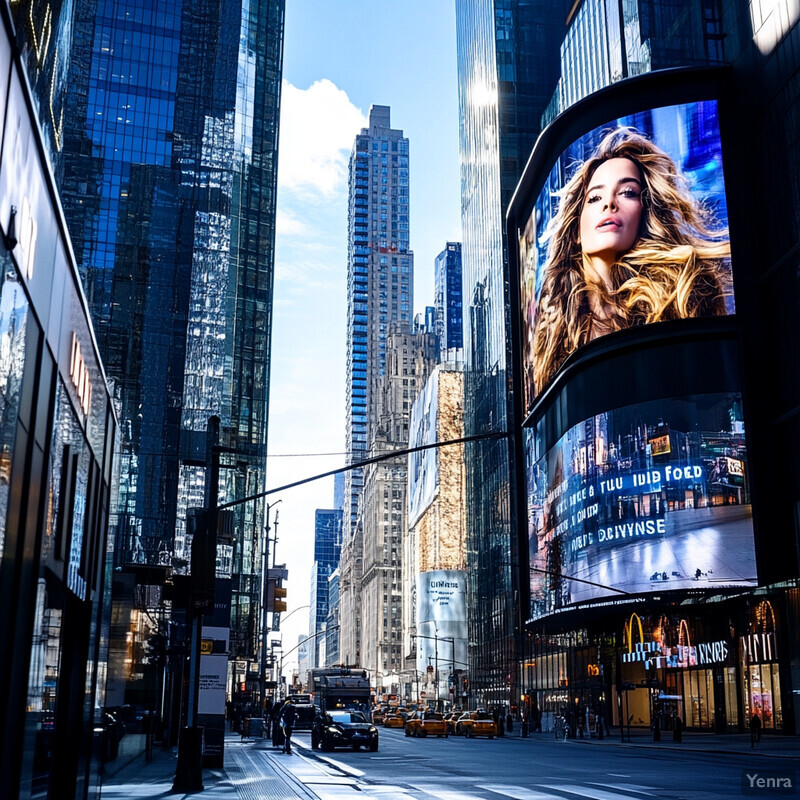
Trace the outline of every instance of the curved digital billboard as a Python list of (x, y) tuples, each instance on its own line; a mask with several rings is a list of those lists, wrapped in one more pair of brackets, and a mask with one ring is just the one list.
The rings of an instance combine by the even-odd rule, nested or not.
[(654, 108), (622, 116), (575, 139), (557, 158), (517, 226), (525, 404), (528, 411), (568, 357), (588, 342), (618, 331), (663, 321), (734, 313), (727, 213), (717, 101), (707, 100)]
[(528, 429), (527, 485), (531, 612), (534, 619), (578, 604), (647, 592), (757, 585), (749, 480), (741, 395), (728, 392), (649, 401), (601, 413), (572, 426), (539, 459), (534, 459), (533, 429)]

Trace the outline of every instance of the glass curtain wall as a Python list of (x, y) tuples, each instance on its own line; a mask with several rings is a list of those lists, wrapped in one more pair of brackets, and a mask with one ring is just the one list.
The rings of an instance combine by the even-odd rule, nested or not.
[[(203, 504), (204, 468), (185, 465), (186, 460), (202, 461), (208, 416), (221, 416), (223, 443), (237, 451), (221, 478), (221, 502), (257, 493), (265, 486), (278, 135), (284, 0), (239, 0), (223, 3), (206, 0), (95, 0), (75, 5), (69, 83), (65, 97), (63, 148), (58, 161), (62, 200), (103, 357), (114, 383), (120, 415), (119, 496), (117, 507), (115, 565), (146, 564), (188, 570), (190, 539), (185, 528), (188, 509)], [(258, 501), (236, 509), (225, 556), (228, 564), (240, 577), (234, 588), (231, 651), (243, 657), (256, 651), (260, 543), (265, 528), (264, 503)]]
[[(456, 4), (459, 96), (461, 123), (462, 266), (465, 379), (465, 436), (511, 431), (513, 398), (509, 391), (510, 341), (507, 289), (507, 261), (504, 231), (504, 213), (539, 130), (539, 120), (557, 79), (557, 27), (564, 19), (561, 7), (553, 2), (516, 0), (459, 0)], [(488, 439), (466, 445), (470, 610), (469, 631), (472, 705), (517, 706), (519, 698), (515, 605), (517, 551), (515, 514), (513, 508), (513, 454), (507, 440)]]

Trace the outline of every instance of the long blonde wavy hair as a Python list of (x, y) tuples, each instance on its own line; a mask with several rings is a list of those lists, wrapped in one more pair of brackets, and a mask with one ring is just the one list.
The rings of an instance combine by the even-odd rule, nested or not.
[[(635, 129), (622, 127), (608, 133), (559, 194), (559, 208), (548, 229), (549, 248), (541, 294), (537, 307), (533, 347), (533, 376), (538, 393), (569, 354), (598, 335), (638, 325), (681, 318), (727, 314), (725, 297), (730, 294), (730, 276), (725, 261), (731, 253), (726, 228), (715, 227), (713, 215), (694, 197), (672, 158)], [(621, 256), (611, 268), (611, 287), (587, 278), (584, 258), (579, 241), (580, 219), (589, 182), (600, 164), (614, 158), (627, 158), (636, 164), (642, 180), (642, 215), (638, 238), (631, 250)], [(592, 303), (614, 311), (600, 320), (591, 313)]]

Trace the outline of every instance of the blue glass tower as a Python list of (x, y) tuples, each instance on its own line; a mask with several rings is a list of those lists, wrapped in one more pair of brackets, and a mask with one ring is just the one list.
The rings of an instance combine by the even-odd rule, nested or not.
[[(409, 249), (409, 143), (402, 131), (391, 127), (390, 107), (374, 105), (370, 108), (369, 125), (356, 137), (349, 164), (347, 372), (346, 385), (346, 448), (350, 464), (364, 460), (377, 425), (380, 382), (386, 371), (387, 338), (395, 325), (401, 330), (411, 331), (413, 294), (413, 254)], [(357, 663), (359, 654), (359, 628), (361, 548), (358, 521), (359, 498), (364, 488), (363, 469), (347, 471), (345, 476), (341, 581), (341, 655), (350, 663)]]
[[(311, 589), (310, 636), (320, 633), (326, 625), (330, 609), (329, 598), (329, 581), (330, 577), (339, 564), (341, 544), (342, 510), (338, 509), (327, 510), (316, 509), (315, 516), (314, 559), (311, 580)], [(311, 650), (310, 667), (320, 666), (321, 637), (315, 639)]]
[[(186, 528), (187, 510), (204, 504), (204, 432), (210, 415), (222, 418), (222, 443), (236, 453), (222, 473), (220, 502), (255, 494), (265, 486), (279, 112), (284, 12), (284, 0), (113, 0), (52, 3), (40, 13), (29, 3), (16, 4), (18, 34), (23, 40), (76, 257), (120, 417), (118, 453), (119, 489), (112, 511), (115, 565), (159, 565), (179, 573), (188, 571), (190, 538)], [(237, 508), (219, 552), (222, 571), (237, 576), (233, 590), (231, 652), (244, 658), (256, 649), (260, 541), (266, 527), (263, 501)], [(56, 33), (39, 67), (34, 43), (51, 26)]]
[(436, 332), (439, 339), (440, 361), (447, 351), (459, 350), (463, 347), (462, 278), (462, 250), (460, 242), (447, 242), (445, 249), (435, 258), (435, 298)]

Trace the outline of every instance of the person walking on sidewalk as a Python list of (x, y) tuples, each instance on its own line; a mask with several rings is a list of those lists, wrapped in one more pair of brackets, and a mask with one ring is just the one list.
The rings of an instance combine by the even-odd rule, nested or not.
[(284, 743), (284, 739), (283, 730), (281, 726), (281, 714), (283, 707), (279, 701), (276, 701), (273, 707), (272, 714), (272, 747), (283, 747)]
[(754, 713), (750, 720), (749, 725), (751, 737), (751, 749), (754, 749), (756, 742), (760, 742), (761, 736), (762, 723), (758, 713)]
[(295, 707), (291, 700), (287, 699), (283, 707), (281, 714), (281, 725), (283, 729), (285, 740), (283, 750), (284, 753), (291, 754), (291, 737), (297, 714)]

